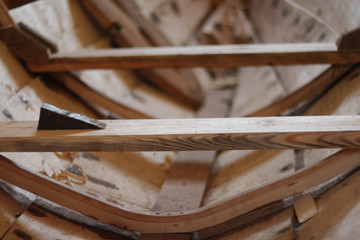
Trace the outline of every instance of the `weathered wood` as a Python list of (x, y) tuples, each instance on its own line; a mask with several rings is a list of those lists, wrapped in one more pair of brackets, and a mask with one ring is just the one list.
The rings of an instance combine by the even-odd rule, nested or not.
[(338, 80), (346, 74), (351, 68), (351, 66), (345, 66), (333, 66), (331, 67), (301, 88), (281, 99), (271, 104), (248, 115), (249, 117), (268, 116), (272, 116), (279, 115), (285, 111), (293, 107), (322, 93)]
[(165, 47), (120, 49), (94, 50), (85, 50), (74, 52), (63, 52), (52, 54), (48, 60), (27, 61), (27, 65), (31, 71), (37, 72), (64, 71), (95, 68), (93, 69), (115, 68), (138, 69), (157, 68), (180, 67), (228, 67), (249, 66), (272, 65), (316, 64), (323, 64), (327, 63), (336, 64), (354, 64), (360, 62), (360, 53), (354, 49), (354, 51), (338, 51), (337, 47), (335, 43), (311, 43), (305, 44), (301, 43), (283, 44), (252, 44), (213, 46), (199, 46)]
[[(101, 28), (108, 32), (112, 37), (113, 41), (119, 46), (124, 47), (152, 47), (151, 43), (146, 39), (131, 19), (111, 0), (105, 0), (100, 2), (95, 0), (88, 0), (84, 1), (80, 1), (89, 14), (97, 21)], [(204, 97), (199, 84), (197, 84), (196, 79), (189, 79), (183, 78), (177, 71), (170, 69), (157, 69), (153, 70), (144, 70), (140, 71), (140, 74), (146, 77), (151, 82), (173, 96), (185, 103), (197, 108), (201, 105)]]
[(65, 239), (63, 238), (72, 239), (92, 239), (96, 240), (109, 239), (130, 240), (130, 238), (108, 231), (103, 230), (99, 228), (87, 226), (87, 225), (76, 222), (55, 214), (45, 209), (32, 204), (26, 210), (9, 229), (2, 239), (6, 240), (13, 239)]
[[(201, 204), (203, 197), (216, 155), (216, 151), (196, 151), (194, 152), (180, 152), (176, 157), (158, 195), (158, 197), (152, 209), (155, 212), (179, 212), (199, 208)], [(205, 117), (226, 116), (228, 111), (229, 105), (223, 100), (231, 97), (231, 91), (227, 90), (221, 91), (210, 91), (207, 96), (204, 106), (200, 110), (197, 117), (201, 118)], [(190, 171), (193, 174), (189, 174)]]
[(264, 185), (250, 192), (238, 195), (227, 201), (200, 208), (196, 210), (179, 213), (169, 213), (157, 214), (149, 212), (131, 211), (112, 204), (106, 203), (87, 194), (81, 193), (71, 188), (46, 177), (35, 174), (20, 167), (4, 157), (0, 157), (0, 169), (2, 173), (1, 178), (6, 181), (61, 205), (115, 226), (144, 233), (177, 232), (189, 232), (211, 227), (241, 215), (257, 208), (295, 194), (332, 178), (347, 170), (355, 167), (360, 164), (360, 150), (345, 150), (331, 156), (314, 166), (303, 170), (289, 177), (276, 182)]
[(49, 130), (37, 131), (37, 121), (0, 122), (0, 151), (7, 152), (28, 151), (32, 152), (43, 151), (47, 152), (58, 151), (160, 151), (229, 150), (252, 149), (295, 149), (304, 148), (308, 149), (319, 148), (356, 148), (360, 146), (359, 138), (360, 134), (360, 116), (309, 116), (305, 117), (250, 118), (206, 119), (122, 120), (102, 120), (108, 126), (103, 130)]
[(73, 73), (50, 73), (46, 74), (51, 78), (54, 79), (85, 101), (90, 103), (93, 105), (99, 106), (105, 109), (118, 116), (130, 119), (140, 119), (155, 118), (149, 115), (122, 101), (122, 99), (118, 99), (116, 100), (105, 96), (96, 90), (92, 88), (80, 80), (80, 78)]

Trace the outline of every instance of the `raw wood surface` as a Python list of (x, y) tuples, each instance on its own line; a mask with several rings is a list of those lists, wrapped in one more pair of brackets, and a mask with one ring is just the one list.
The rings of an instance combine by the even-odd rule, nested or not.
[(322, 93), (333, 84), (347, 72), (351, 69), (351, 66), (333, 66), (331, 67), (304, 86), (303, 87), (273, 103), (252, 113), (248, 115), (249, 117), (268, 116), (272, 116), (279, 115), (289, 109), (297, 105), (318, 95)]
[(323, 64), (327, 63), (336, 64), (354, 64), (360, 62), (360, 55), (358, 51), (338, 51), (337, 47), (335, 43), (309, 43), (305, 44), (301, 43), (283, 44), (249, 44), (216, 46), (218, 45), (198, 46), (139, 48), (96, 50), (85, 50), (73, 52), (61, 52), (51, 55), (49, 59), (38, 60), (34, 61), (28, 61), (27, 65), (31, 71), (37, 72), (64, 71), (86, 69), (92, 68), (95, 69), (118, 68), (135, 69), (158, 68), (181, 67), (234, 67), (245, 66), (276, 65), (313, 64)]
[(8, 230), (16, 221), (18, 217), (22, 214), (25, 209), (25, 208), (10, 196), (0, 189), (0, 236), (1, 240), (2, 238)]
[(308, 220), (314, 216), (318, 213), (318, 209), (317, 208), (316, 203), (310, 193), (308, 193), (293, 201), (293, 206), (299, 223), (302, 223)]
[(225, 150), (256, 149), (285, 149), (314, 148), (356, 148), (360, 146), (358, 139), (360, 134), (360, 116), (323, 116), (260, 118), (196, 119), (132, 120), (101, 120), (107, 124), (106, 130), (45, 130), (37, 131), (37, 122), (33, 121), (5, 122), (0, 122), (0, 152), (28, 152), (75, 151), (164, 151)]
[(146, 233), (175, 232), (190, 232), (210, 227), (219, 224), (270, 203), (303, 191), (322, 182), (326, 181), (349, 169), (353, 168), (359, 165), (360, 161), (360, 154), (359, 150), (343, 150), (312, 167), (303, 170), (287, 178), (260, 187), (252, 191), (236, 196), (229, 200), (190, 211), (185, 211), (181, 213), (163, 213), (157, 214), (149, 212), (132, 211), (109, 203), (106, 203), (88, 194), (81, 193), (71, 188), (46, 177), (41, 176), (28, 171), (16, 165), (8, 159), (1, 157), (0, 165), (0, 169), (2, 173), (1, 178), (6, 181), (61, 205), (97, 219), (100, 221), (122, 228)]
[(74, 222), (33, 204), (26, 209), (26, 210), (8, 230), (8, 232), (1, 238), (5, 240), (14, 239), (74, 239), (78, 240), (85, 239), (94, 239), (98, 240), (105, 239), (112, 239), (129, 240), (129, 238), (111, 232), (88, 226), (84, 224)]
[(1, 0), (0, 3), (0, 27), (3, 27), (14, 24), (14, 22), (10, 16), (8, 12), (8, 7), (3, 0)]
[[(126, 14), (120, 7), (110, 0), (106, 0), (101, 2), (93, 0), (88, 0), (84, 1), (80, 1), (89, 14), (96, 20), (101, 27), (111, 35), (113, 40), (118, 46), (125, 47), (151, 47), (152, 45), (143, 35), (139, 28), (136, 25)], [(203, 98), (203, 94), (196, 79), (191, 79), (183, 78), (180, 73), (170, 69), (157, 69), (153, 70), (143, 70), (139, 72), (154, 84), (172, 96), (177, 98), (183, 102), (197, 108), (202, 104)]]
[[(179, 212), (187, 210), (197, 209), (201, 204), (203, 197), (216, 155), (216, 151), (197, 151), (193, 152), (180, 152), (176, 157), (158, 195), (158, 197), (152, 209), (155, 212)], [(231, 90), (224, 90), (220, 91), (210, 91), (208, 94), (204, 105), (196, 117), (202, 118), (205, 117), (224, 116), (227, 114), (229, 106), (226, 100), (231, 98)]]

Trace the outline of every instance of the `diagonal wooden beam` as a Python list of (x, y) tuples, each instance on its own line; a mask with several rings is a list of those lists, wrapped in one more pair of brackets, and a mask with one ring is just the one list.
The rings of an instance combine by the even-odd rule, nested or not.
[(355, 116), (321, 116), (287, 117), (244, 118), (212, 119), (180, 119), (116, 120), (101, 120), (107, 124), (106, 130), (37, 130), (37, 121), (0, 122), (0, 152), (23, 152), (86, 151), (181, 151), (263, 149), (302, 149), (325, 148), (360, 148), (360, 116)]

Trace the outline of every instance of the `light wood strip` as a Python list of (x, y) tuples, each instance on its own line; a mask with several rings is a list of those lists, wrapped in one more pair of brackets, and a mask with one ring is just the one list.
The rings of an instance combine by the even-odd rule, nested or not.
[(216, 45), (200, 46), (165, 47), (116, 49), (96, 50), (83, 50), (75, 52), (65, 52), (53, 54), (47, 59), (27, 62), (28, 68), (35, 72), (62, 71), (76, 70), (93, 68), (94, 69), (114, 68), (137, 69), (158, 68), (181, 67), (228, 67), (249, 66), (272, 65), (316, 64), (323, 64), (327, 63), (336, 64), (352, 64), (360, 62), (360, 55), (358, 51), (338, 51), (337, 47), (335, 43), (285, 43), (283, 44), (256, 44), (226, 45), (220, 46)]
[(43, 176), (38, 175), (28, 171), (16, 165), (12, 162), (4, 157), (0, 157), (0, 164), (1, 178), (6, 181), (38, 195), (56, 203), (97, 219), (102, 222), (126, 229), (145, 233), (176, 232), (189, 232), (211, 227), (241, 215), (257, 208), (295, 194), (332, 178), (360, 164), (360, 150), (344, 150), (329, 157), (313, 167), (303, 170), (289, 177), (276, 182), (264, 185), (250, 192), (235, 196), (233, 199), (204, 207), (195, 210), (178, 213), (158, 213), (130, 211), (110, 203), (106, 203), (90, 195), (81, 193), (65, 185)]
[(28, 152), (89, 151), (180, 151), (262, 149), (280, 149), (345, 148), (360, 148), (360, 116), (354, 116), (321, 116), (261, 118), (197, 119), (115, 120), (103, 120), (107, 125), (106, 129), (100, 130), (37, 130), (37, 121), (0, 122), (0, 152)]

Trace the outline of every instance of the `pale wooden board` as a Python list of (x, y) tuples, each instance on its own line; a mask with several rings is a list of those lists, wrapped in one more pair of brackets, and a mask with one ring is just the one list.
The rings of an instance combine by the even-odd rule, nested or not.
[(24, 207), (17, 202), (6, 193), (2, 190), (0, 188), (0, 238), (1, 238), (15, 222), (20, 215), (22, 214), (25, 209)]
[(13, 239), (74, 239), (78, 240), (83, 239), (130, 239), (120, 235), (84, 225), (77, 223), (71, 221), (56, 215), (46, 210), (35, 205), (30, 205), (27, 209), (19, 218), (13, 226), (9, 230), (7, 234), (2, 239), (6, 240)]
[(266, 183), (294, 173), (294, 154), (292, 150), (282, 151), (275, 150), (267, 151), (248, 151), (230, 151), (222, 153), (217, 159), (213, 171), (204, 199), (204, 205), (231, 198), (233, 196), (250, 190), (256, 187)]
[(236, 239), (247, 240), (258, 240), (267, 239), (286, 240), (293, 239), (292, 224), (292, 209), (288, 208), (284, 210), (251, 224), (252, 225), (242, 228), (233, 230), (219, 236), (209, 239), (224, 240)]
[(301, 225), (296, 231), (296, 239), (302, 240), (303, 239), (357, 239), (360, 225), (359, 219), (360, 209), (360, 200), (359, 196), (360, 182), (360, 172), (358, 171), (354, 174), (338, 184), (319, 198), (317, 202), (319, 213), (308, 221)]
[[(150, 18), (156, 23), (158, 27), (170, 41), (174, 45), (181, 45), (186, 43), (189, 39), (200, 22), (205, 16), (211, 7), (212, 5), (211, 0), (191, 1), (193, 0), (165, 0), (163, 1), (158, 1), (153, 5), (149, 5), (148, 10), (143, 11), (146, 17), (146, 15)], [(140, 3), (145, 1), (136, 1)], [(145, 9), (147, 7), (144, 5)]]
[[(280, 43), (285, 42), (332, 42), (337, 40), (338, 36), (323, 23), (306, 12), (290, 3), (288, 1), (282, 0), (266, 1), (256, 0), (252, 2), (251, 16), (255, 26), (260, 37), (263, 42), (276, 42)], [(293, 92), (310, 81), (328, 67), (319, 65), (318, 66), (302, 66), (276, 67), (284, 87), (287, 93)]]
[(293, 2), (298, 4), (315, 15), (320, 18), (325, 22), (335, 31), (339, 34), (343, 34), (354, 30), (360, 26), (360, 18), (359, 14), (360, 8), (360, 2), (356, 0), (337, 1), (337, 0), (316, 1), (306, 0), (288, 0), (289, 2)]
[(2, 41), (0, 41), (0, 107), (2, 112), (4, 107), (4, 106), (10, 98), (24, 86), (32, 80), (32, 78), (21, 65), (19, 61), (13, 55)]
[(78, 1), (59, 0), (55, 2), (50, 0), (44, 0), (40, 1), (36, 1), (30, 4), (10, 10), (10, 14), (14, 18), (15, 22), (23, 22), (58, 45), (59, 51), (71, 51), (77, 49), (86, 47), (98, 41), (102, 38), (102, 34), (96, 30), (89, 18), (85, 14), (77, 2)]
[(245, 68), (241, 68), (238, 74), (238, 84), (235, 95), (233, 99), (233, 104), (230, 116), (235, 117), (246, 116), (259, 109), (266, 106), (275, 101), (280, 99), (285, 96), (285, 92), (274, 71), (271, 67), (249, 67)]
[[(161, 154), (157, 160), (151, 160), (142, 154), (136, 153), (115, 153), (103, 152), (101, 153), (83, 153), (72, 162), (71, 166), (81, 166), (88, 177), (85, 185), (74, 185), (74, 188), (98, 197), (106, 201), (114, 203), (129, 209), (147, 211), (152, 207), (156, 199), (162, 183), (166, 175), (165, 169), (162, 163), (165, 154)], [(168, 154), (168, 159), (172, 156)]]

